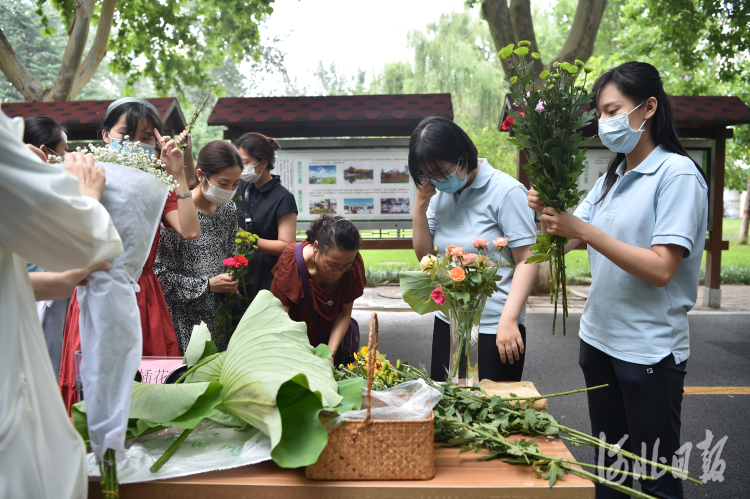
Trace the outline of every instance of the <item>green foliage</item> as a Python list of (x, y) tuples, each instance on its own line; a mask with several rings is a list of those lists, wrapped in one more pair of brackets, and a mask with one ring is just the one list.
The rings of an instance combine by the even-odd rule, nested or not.
[[(578, 190), (577, 179), (583, 171), (586, 151), (580, 148), (586, 140), (581, 131), (593, 118), (594, 110), (580, 113), (581, 109), (593, 99), (593, 95), (586, 90), (588, 71), (581, 71), (584, 62), (554, 64), (551, 72), (546, 70), (538, 76), (547, 83), (540, 89), (535, 88), (534, 62), (519, 54), (516, 48), (516, 56), (508, 56), (508, 70), (505, 78), (510, 82), (510, 92), (515, 102), (523, 110), (518, 112), (511, 110), (512, 128), (516, 136), (512, 141), (528, 154), (529, 162), (524, 168), (528, 174), (531, 183), (538, 192), (545, 205), (559, 212), (567, 211), (578, 204), (583, 193)], [(568, 315), (564, 249), (567, 239), (545, 233), (531, 249), (534, 255), (527, 263), (550, 261), (551, 269), (551, 279), (550, 293), (555, 305), (555, 314), (553, 322), (554, 335), (559, 292), (562, 291), (563, 331), (565, 335), (565, 319)], [(577, 82), (579, 74), (583, 72), (583, 82)]]
[(125, 74), (127, 87), (131, 87), (142, 75), (152, 79), (158, 95), (168, 95), (174, 87), (181, 94), (183, 87), (199, 87), (207, 81), (210, 68), (223, 66), (227, 59), (239, 63), (247, 57), (257, 61), (261, 58), (259, 24), (264, 17), (271, 14), (273, 9), (267, 0), (248, 0), (239, 4), (230, 0), (216, 0), (155, 2), (148, 0), (122, 0), (117, 4), (116, 22), (108, 45), (114, 56), (109, 68), (114, 72)]
[(437, 311), (441, 311), (447, 315), (450, 307), (450, 297), (446, 294), (446, 300), (443, 305), (439, 305), (431, 298), (431, 294), (439, 283), (433, 283), (430, 275), (420, 271), (403, 271), (399, 273), (399, 283), (404, 301), (416, 312), (421, 315)]
[[(22, 0), (9, 0), (0, 2), (0, 28), (15, 52), (31, 72), (44, 85), (51, 88), (58, 75), (61, 60), (68, 38), (58, 12), (43, 0), (38, 5)], [(94, 99), (108, 99), (118, 97), (117, 78), (111, 76), (103, 64), (86, 87), (75, 99), (79, 100)], [(25, 99), (4, 76), (0, 74), (0, 101), (5, 102), (21, 102)], [(47, 19), (47, 27), (42, 22), (43, 18)], [(94, 35), (90, 33), (89, 44)]]

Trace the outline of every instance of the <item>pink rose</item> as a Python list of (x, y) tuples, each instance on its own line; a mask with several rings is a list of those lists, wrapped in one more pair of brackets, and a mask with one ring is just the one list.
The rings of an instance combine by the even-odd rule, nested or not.
[(234, 259), (235, 258), (228, 258), (223, 261), (223, 265), (226, 267), (235, 267), (236, 263)]
[(466, 253), (463, 257), (463, 263), (467, 265), (469, 265), (476, 262), (477, 260), (477, 256), (479, 255), (472, 253)]
[(445, 302), (445, 295), (442, 289), (442, 285), (434, 290), (433, 291), (431, 295), (432, 298), (435, 303), (439, 305), (443, 305)]
[(508, 238), (504, 237), (499, 237), (494, 239), (493, 244), (498, 248), (504, 247), (507, 246), (508, 242)]
[(474, 248), (479, 249), (484, 249), (486, 250), (488, 246), (488, 242), (485, 238), (479, 237), (478, 237), (474, 239), (473, 244)]
[(453, 250), (452, 255), (455, 257), (460, 257), (464, 255), (465, 251), (463, 247), (455, 247)]

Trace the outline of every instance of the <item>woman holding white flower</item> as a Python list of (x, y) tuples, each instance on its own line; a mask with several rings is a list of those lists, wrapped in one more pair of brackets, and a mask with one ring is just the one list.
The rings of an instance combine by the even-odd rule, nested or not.
[[(536, 227), (532, 212), (526, 204), (527, 191), (518, 181), (491, 166), (485, 159), (479, 159), (476, 147), (466, 133), (451, 120), (436, 115), (422, 121), (411, 136), (409, 148), (409, 171), (418, 188), (414, 211), (413, 234), (414, 249), (423, 269), (433, 264), (429, 254), (437, 247), (439, 253), (462, 258), (464, 262), (486, 261), (486, 256), (478, 254), (478, 248), (501, 247), (501, 260), (516, 267), (501, 266), (497, 274), (503, 277), (497, 284), (499, 289), (488, 299), (481, 317), (479, 347), (479, 378), (497, 381), (521, 381), (525, 355), (525, 307), (536, 273), (536, 266), (523, 263), (531, 254), (529, 249), (536, 241)], [(433, 334), (431, 378), (444, 380), (449, 362), (450, 326), (446, 316), (437, 311)], [(462, 280), (461, 269), (457, 267), (451, 273), (451, 279)]]
[[(167, 198), (162, 214), (162, 224), (173, 229), (184, 239), (196, 239), (200, 234), (200, 224), (183, 169), (183, 154), (171, 137), (162, 135), (162, 125), (158, 112), (149, 101), (135, 97), (125, 97), (112, 102), (107, 109), (101, 131), (103, 141), (113, 150), (125, 150), (140, 148), (159, 157), (177, 184), (176, 188)], [(161, 233), (157, 230), (149, 255), (138, 281), (139, 291), (136, 296), (140, 312), (143, 337), (143, 356), (180, 356), (177, 334), (174, 329), (163, 293), (153, 269)], [(75, 350), (80, 350), (79, 309), (77, 295), (73, 294), (65, 326), (60, 374), (60, 386), (67, 409), (77, 402), (74, 356)], [(133, 202), (138, 203), (138, 192), (133, 192)]]

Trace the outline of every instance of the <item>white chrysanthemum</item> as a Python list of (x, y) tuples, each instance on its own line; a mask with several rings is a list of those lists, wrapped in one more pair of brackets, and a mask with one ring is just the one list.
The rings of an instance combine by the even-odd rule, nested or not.
[[(121, 149), (116, 151), (108, 147), (102, 147), (89, 144), (86, 150), (82, 150), (79, 146), (75, 150), (91, 153), (97, 162), (112, 163), (135, 168), (150, 174), (169, 186), (170, 193), (176, 188), (177, 184), (169, 173), (164, 169), (164, 165), (159, 159), (152, 157), (143, 149), (139, 147), (129, 147), (128, 150)], [(50, 157), (51, 161), (61, 161), (60, 157)], [(134, 142), (133, 145), (137, 146), (140, 142)]]

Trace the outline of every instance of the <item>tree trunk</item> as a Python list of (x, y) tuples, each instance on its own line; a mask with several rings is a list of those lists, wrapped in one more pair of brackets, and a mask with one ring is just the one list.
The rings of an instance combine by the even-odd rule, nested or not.
[(738, 244), (743, 245), (748, 245), (748, 237), (750, 222), (750, 179), (749, 177), (746, 193), (745, 201), (742, 212), (742, 219), (740, 232), (738, 240)]
[(77, 0), (74, 16), (68, 31), (69, 37), (63, 56), (58, 76), (53, 86), (44, 97), (44, 101), (63, 101), (70, 100), (73, 87), (81, 62), (87, 39), (93, 12), (94, 0)]
[(0, 69), (8, 80), (21, 94), (28, 101), (41, 101), (45, 92), (45, 86), (35, 78), (19, 58), (6, 38), (2, 30), (0, 28)]
[(101, 7), (97, 31), (88, 53), (84, 61), (80, 64), (74, 84), (70, 93), (71, 100), (76, 97), (93, 76), (101, 63), (107, 51), (108, 42), (113, 22), (113, 16), (118, 0), (103, 0)]
[[(530, 52), (539, 52), (534, 30), (530, 4), (530, 0), (511, 0), (509, 8), (506, 0), (483, 0), (482, 5), (483, 15), (488, 24), (495, 47), (497, 51), (512, 43), (516, 44), (523, 39), (531, 43)], [(544, 64), (542, 59), (534, 60), (534, 71), (537, 76), (544, 69), (550, 69), (554, 62), (568, 62), (573, 63), (577, 58), (585, 62), (591, 57), (603, 14), (608, 0), (578, 0), (576, 11), (570, 30), (563, 45), (551, 62)], [(507, 61), (500, 59), (503, 69), (507, 73)], [(537, 77), (537, 85), (542, 83)]]

